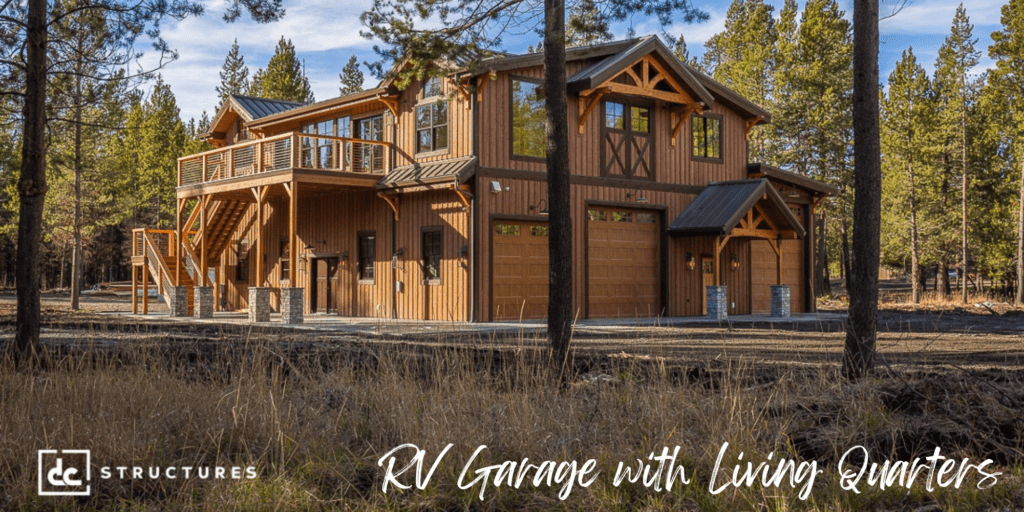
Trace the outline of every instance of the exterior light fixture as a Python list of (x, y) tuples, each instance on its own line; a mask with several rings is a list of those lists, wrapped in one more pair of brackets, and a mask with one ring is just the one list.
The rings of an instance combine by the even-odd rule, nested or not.
[(631, 192), (627, 192), (626, 197), (627, 199), (631, 199), (635, 202), (645, 204), (650, 202), (650, 200), (640, 193), (640, 189), (638, 188)]
[(460, 258), (467, 258), (469, 253), (468, 245), (463, 245), (460, 250), (459, 253)]
[(496, 181), (492, 181), (491, 184), (491, 189), (490, 189), (492, 193), (498, 193), (502, 191), (502, 188), (500, 182)]
[(738, 269), (739, 265), (739, 260), (737, 255), (734, 251), (730, 256), (731, 266), (733, 270), (734, 270)]
[(686, 263), (687, 269), (691, 271), (695, 269), (696, 263), (695, 258), (692, 252), (686, 252)]
[[(541, 199), (537, 205), (529, 205), (529, 209), (532, 211), (535, 211), (539, 209), (539, 215), (550, 215), (547, 206), (547, 202), (545, 199)], [(544, 205), (541, 209), (540, 205)]]

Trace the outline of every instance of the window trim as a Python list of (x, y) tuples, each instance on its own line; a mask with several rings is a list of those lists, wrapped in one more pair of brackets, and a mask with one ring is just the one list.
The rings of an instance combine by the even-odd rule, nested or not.
[(509, 74), (508, 87), (508, 102), (507, 106), (508, 118), (508, 130), (509, 156), (510, 160), (545, 163), (547, 162), (546, 156), (541, 157), (526, 155), (519, 155), (515, 153), (513, 123), (514, 125), (514, 113), (513, 109), (514, 103), (513, 86), (513, 82), (517, 81), (531, 83), (543, 87), (543, 80), (539, 78), (522, 75)]
[[(376, 231), (357, 231), (356, 256), (356, 276), (357, 284), (364, 285), (368, 285), (375, 284), (376, 272), (375, 266), (376, 260)], [(365, 236), (373, 236), (373, 255), (369, 256), (371, 265), (373, 269), (373, 275), (369, 278), (364, 278), (362, 261), (364, 258), (362, 241)]]
[[(434, 77), (428, 76), (422, 81), (418, 97), (422, 100), (443, 97), (444, 95), (444, 80), (440, 77)], [(427, 85), (433, 80), (437, 80), (437, 94), (427, 96)]]
[[(423, 273), (422, 284), (429, 286), (436, 286), (441, 285), (444, 275), (443, 271), (444, 251), (444, 228), (440, 225), (435, 225), (431, 226), (425, 226), (421, 227), (420, 245), (420, 256), (421, 272)], [(438, 233), (438, 243), (437, 266), (438, 276), (433, 278), (427, 277), (426, 272), (427, 263), (426, 254), (426, 235), (430, 233)]]
[[(249, 255), (249, 251), (250, 245), (247, 239), (235, 240), (236, 260), (236, 264), (234, 280), (235, 284), (248, 284), (250, 280)], [(244, 247), (245, 256), (243, 259), (242, 255), (243, 245)], [(244, 268), (244, 272), (239, 268), (240, 267)]]
[(283, 237), (279, 237), (278, 252), (279, 281), (283, 283), (287, 282), (290, 283), (290, 259), (287, 252), (290, 251), (290, 242), (288, 237), (281, 236)]
[[(373, 139), (364, 138), (360, 128), (361, 122), (365, 120), (377, 117), (381, 117), (381, 142), (386, 142), (386, 135), (387, 131), (386, 127), (384, 110), (376, 110), (359, 117), (349, 116), (351, 125), (351, 138), (359, 140), (364, 140), (373, 141)], [(382, 166), (380, 170), (373, 169), (371, 165), (371, 170), (355, 170), (354, 162), (352, 163), (354, 172), (364, 172), (373, 173), (383, 171), (387, 169), (387, 161), (389, 157), (389, 152), (385, 151), (382, 146), (373, 146), (381, 148), (382, 156)]]
[[(688, 121), (690, 125), (689, 136), (689, 152), (692, 161), (711, 163), (724, 163), (724, 116), (710, 112), (699, 115), (695, 113), (691, 115)], [(699, 117), (707, 119), (717, 119), (719, 123), (719, 135), (718, 152), (719, 156), (718, 158), (696, 155), (693, 145), (693, 141), (694, 119)], [(705, 138), (706, 136), (706, 127), (705, 129)]]

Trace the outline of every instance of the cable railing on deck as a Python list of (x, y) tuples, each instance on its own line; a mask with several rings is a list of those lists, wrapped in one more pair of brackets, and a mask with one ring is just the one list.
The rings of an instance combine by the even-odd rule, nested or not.
[(389, 143), (385, 142), (293, 132), (263, 139), (258, 139), (178, 159), (178, 186), (185, 186), (288, 169), (308, 169), (383, 175), (389, 167)]

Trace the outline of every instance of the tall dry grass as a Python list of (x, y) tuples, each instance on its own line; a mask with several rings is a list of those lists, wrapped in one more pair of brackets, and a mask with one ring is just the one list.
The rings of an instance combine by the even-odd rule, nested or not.
[[(351, 344), (330, 349), (291, 345), (256, 335), (216, 343), (99, 347), (54, 351), (45, 371), (0, 370), (0, 510), (606, 510), (845, 510), (914, 508), (934, 504), (943, 508), (1024, 507), (1020, 470), (1020, 422), (989, 387), (994, 385), (1020, 399), (1020, 381), (966, 385), (960, 394), (922, 386), (937, 381), (928, 376), (898, 375), (852, 384), (842, 381), (832, 365), (778, 365), (726, 359), (685, 365), (654, 357), (580, 357), (571, 383), (559, 385), (538, 349), (495, 349), (494, 340), (478, 339), (461, 348), (391, 344)], [(831, 465), (850, 447), (860, 443), (881, 451), (879, 457), (901, 456), (926, 447), (911, 445), (915, 435), (986, 400), (986, 411), (1019, 429), (1002, 440), (1011, 454), (1000, 462), (1005, 474), (995, 488), (979, 492), (972, 484), (958, 490), (865, 490), (860, 494), (839, 490)], [(45, 498), (35, 495), (37, 449), (91, 449), (94, 466), (257, 466), (255, 480), (94, 480), (90, 498)], [(596, 460), (602, 473), (590, 488), (575, 488), (567, 500), (558, 500), (559, 487), (486, 488), (484, 501), (478, 500), (479, 487), (462, 490), (456, 486), (463, 465), (479, 444), (489, 447), (474, 468), (510, 460)], [(739, 487), (712, 496), (707, 483), (722, 443), (731, 444), (724, 467), (730, 468), (744, 451), (743, 461), (786, 458), (816, 459), (824, 470), (807, 501), (798, 499), (799, 487)], [(381, 493), (383, 472), (376, 460), (404, 442), (426, 449), (428, 466), (448, 443), (455, 443), (426, 489)], [(636, 484), (611, 485), (616, 466), (677, 445), (691, 484), (660, 493)], [(944, 448), (977, 459), (996, 448), (962, 443)], [(890, 398), (906, 391), (913, 408)], [(526, 339), (521, 346), (536, 346), (541, 340)]]

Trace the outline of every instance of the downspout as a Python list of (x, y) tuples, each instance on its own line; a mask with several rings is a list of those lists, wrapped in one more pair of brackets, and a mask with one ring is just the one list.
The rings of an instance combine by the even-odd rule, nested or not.
[[(477, 307), (478, 257), (477, 222), (479, 217), (476, 193), (474, 193), (470, 201), (469, 238), (469, 266), (469, 310), (467, 318), (471, 322), (477, 321)], [(473, 78), (471, 86), (470, 102), (471, 114), (471, 148), (472, 156), (477, 157), (477, 164), (478, 168), (473, 177), (474, 192), (479, 190), (478, 184), (479, 164), (478, 150), (479, 138), (478, 130), (477, 83)]]
[[(396, 277), (397, 273), (398, 258), (397, 253), (397, 219), (398, 213), (397, 209), (392, 216), (391, 229), (391, 247), (392, 251), (391, 266), (391, 319), (397, 319), (397, 281)], [(396, 153), (395, 147), (397, 140), (397, 127), (398, 117), (393, 113), (391, 113), (392, 121), (392, 143), (390, 147), (390, 168), (394, 168)]]

